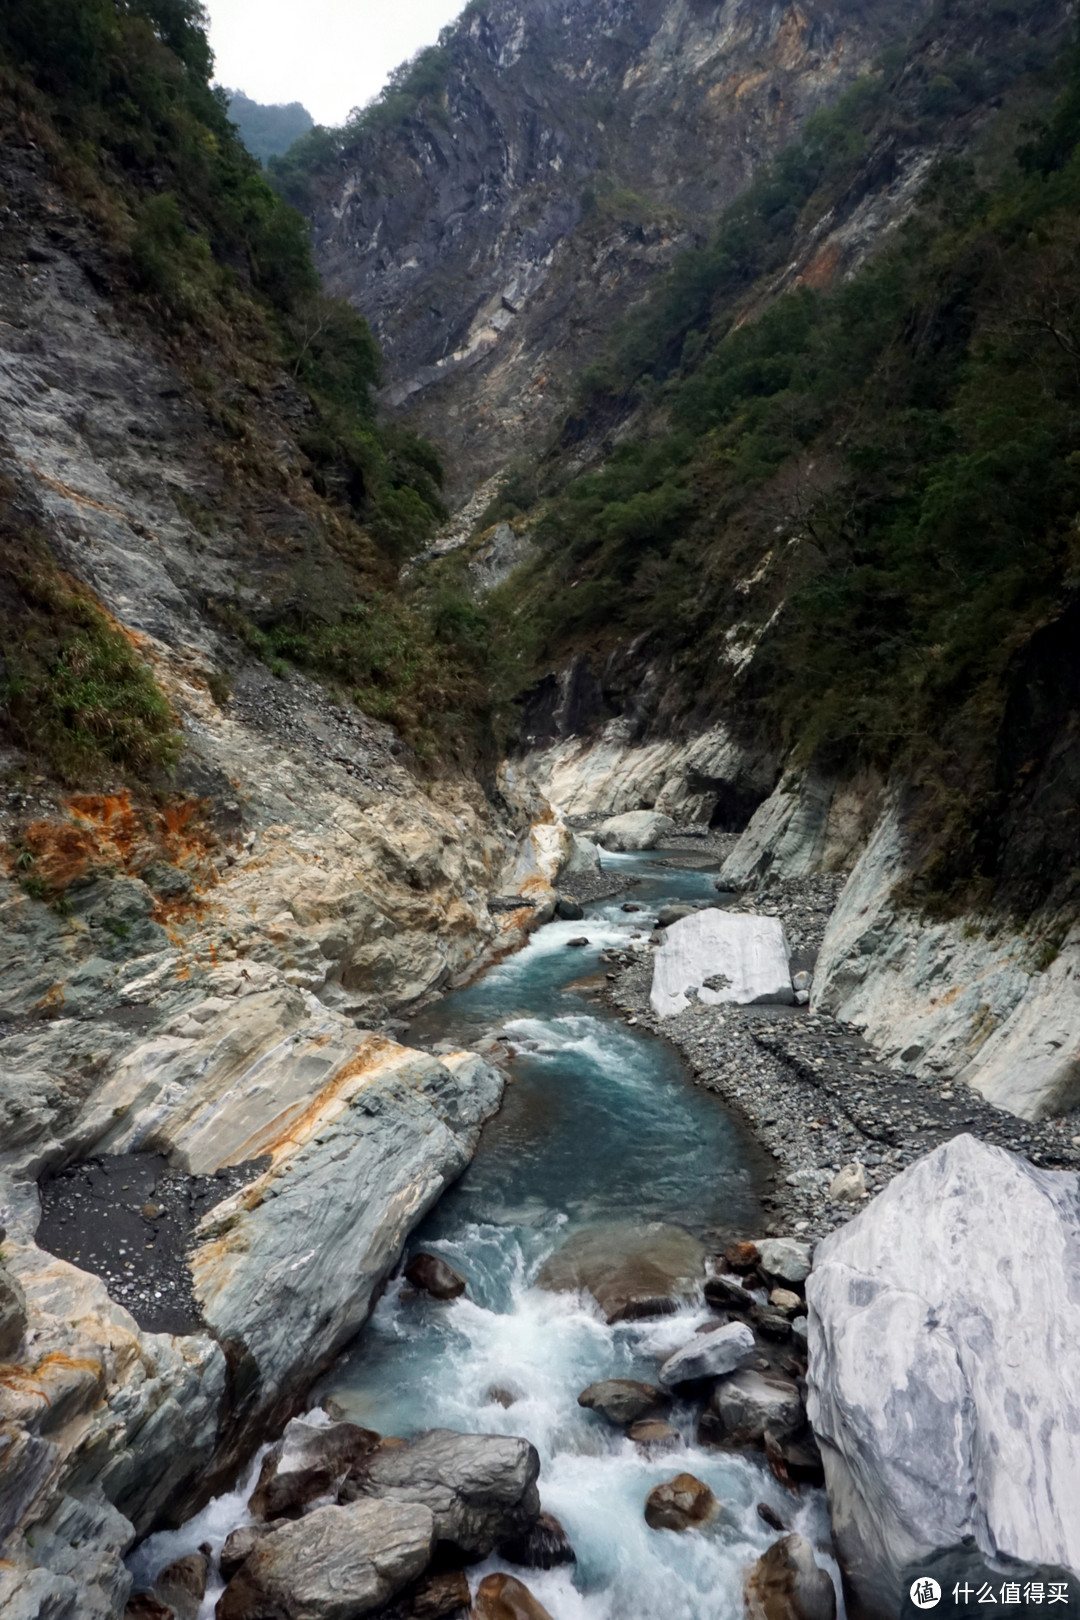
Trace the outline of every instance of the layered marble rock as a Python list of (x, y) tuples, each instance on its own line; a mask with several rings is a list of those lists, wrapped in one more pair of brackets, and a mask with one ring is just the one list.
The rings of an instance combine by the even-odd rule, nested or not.
[(708, 909), (675, 921), (665, 929), (662, 945), (656, 953), (650, 1002), (655, 1013), (662, 1018), (684, 1010), (693, 997), (708, 1005), (774, 1003), (791, 1004), (794, 998), (789, 967), (789, 954), (781, 919)]

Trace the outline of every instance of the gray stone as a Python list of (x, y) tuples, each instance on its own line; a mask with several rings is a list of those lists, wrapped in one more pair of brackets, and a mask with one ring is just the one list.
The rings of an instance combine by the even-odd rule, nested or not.
[(770, 1279), (791, 1284), (803, 1283), (810, 1273), (813, 1256), (812, 1246), (806, 1242), (789, 1238), (772, 1238), (759, 1240), (756, 1245), (759, 1256), (759, 1268)]
[(837, 1547), (857, 1600), (870, 1615), (899, 1613), (907, 1571), (971, 1542), (982, 1555), (1080, 1571), (1080, 1359), (1074, 1351), (1080, 1340), (1080, 1176), (1037, 1169), (1022, 1158), (962, 1135), (935, 1150), (895, 1179), (872, 1203), (820, 1245), (807, 1289), (810, 1317), (809, 1417), (821, 1449)]
[(642, 1381), (630, 1379), (609, 1379), (592, 1384), (579, 1395), (578, 1404), (587, 1409), (594, 1410), (616, 1425), (624, 1427), (646, 1417), (665, 1411), (670, 1405), (670, 1396), (657, 1387)]
[(659, 1378), (661, 1385), (668, 1389), (703, 1378), (718, 1377), (733, 1371), (755, 1348), (754, 1334), (745, 1323), (732, 1322), (705, 1336), (697, 1336), (666, 1360), (660, 1369)]
[(627, 812), (609, 819), (600, 828), (597, 835), (599, 841), (604, 847), (613, 851), (640, 851), (653, 848), (664, 839), (672, 837), (677, 831), (676, 823), (671, 817), (652, 811), (644, 810)]
[(749, 1310), (755, 1303), (753, 1294), (739, 1282), (729, 1276), (719, 1275), (706, 1278), (704, 1285), (704, 1296), (710, 1305)]
[(837, 1607), (835, 1590), (828, 1572), (816, 1563), (811, 1544), (801, 1535), (788, 1535), (768, 1549), (758, 1560), (747, 1580), (745, 1595), (747, 1620), (835, 1620)]
[(571, 834), (569, 853), (558, 871), (558, 879), (560, 883), (567, 882), (575, 877), (595, 875), (601, 871), (601, 858), (595, 842), (580, 835)]
[(487, 1556), (497, 1544), (526, 1532), (540, 1515), (540, 1501), (536, 1484), (540, 1465), (536, 1450), (527, 1440), (503, 1436), (464, 1434), (440, 1428), (426, 1432), (408, 1444), (382, 1448), (373, 1453), (357, 1478), (346, 1487), (346, 1493), (401, 1502), (421, 1502), (433, 1512), (437, 1540), (451, 1544), (470, 1560)]
[(640, 1226), (616, 1224), (587, 1228), (575, 1234), (541, 1266), (536, 1286), (554, 1291), (589, 1291), (609, 1323), (674, 1313), (680, 1303), (692, 1297), (699, 1285), (705, 1254), (701, 1242), (683, 1229), (659, 1223)]
[(25, 1294), (16, 1277), (0, 1261), (0, 1362), (13, 1359), (22, 1343), (27, 1327), (27, 1304)]
[(717, 1420), (719, 1430), (726, 1442), (735, 1445), (761, 1444), (767, 1430), (778, 1438), (796, 1433), (806, 1419), (798, 1388), (794, 1383), (779, 1376), (744, 1367), (724, 1378), (716, 1387), (710, 1399), (708, 1410)]
[(584, 906), (568, 897), (560, 895), (555, 905), (555, 915), (559, 920), (570, 921), (581, 921), (584, 917)]
[(709, 909), (685, 916), (665, 929), (662, 943), (654, 958), (650, 1003), (656, 1016), (663, 1018), (685, 1010), (693, 994), (704, 1005), (792, 1003), (794, 997), (788, 967), (788, 949), (781, 919)]
[(548, 1569), (576, 1562), (576, 1554), (560, 1521), (552, 1514), (542, 1511), (532, 1526), (520, 1534), (499, 1544), (496, 1550), (500, 1558), (524, 1568)]
[(227, 1587), (216, 1608), (217, 1620), (264, 1620), (267, 1614), (295, 1620), (353, 1620), (383, 1606), (428, 1566), (435, 1543), (435, 1525), (430, 1509), (414, 1502), (360, 1500), (350, 1505), (322, 1507), (260, 1541)]
[(250, 1510), (257, 1518), (269, 1520), (288, 1514), (295, 1515), (320, 1497), (337, 1495), (346, 1479), (360, 1468), (365, 1458), (379, 1442), (380, 1435), (352, 1423), (318, 1424), (299, 1417), (288, 1424), (281, 1439), (266, 1453), (256, 1487), (250, 1500)]
[(869, 1196), (863, 1166), (858, 1163), (851, 1163), (840, 1170), (829, 1185), (828, 1196), (830, 1200), (838, 1202), (859, 1202)]
[(283, 1525), (272, 1526), (259, 1522), (254, 1524), (240, 1527), (230, 1533), (223, 1545), (218, 1561), (221, 1576), (227, 1583), (241, 1567), (262, 1539)]
[(674, 923), (694, 914), (697, 908), (687, 904), (672, 904), (663, 906), (659, 909), (656, 920), (656, 926), (662, 930)]

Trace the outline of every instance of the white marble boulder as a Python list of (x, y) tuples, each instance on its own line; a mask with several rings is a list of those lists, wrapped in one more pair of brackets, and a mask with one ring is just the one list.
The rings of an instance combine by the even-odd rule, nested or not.
[(664, 932), (663, 942), (656, 952), (650, 1001), (654, 1012), (661, 1018), (683, 1011), (695, 997), (706, 1005), (777, 1003), (791, 1005), (794, 999), (789, 968), (788, 947), (781, 919), (706, 909), (672, 923)]
[(597, 835), (598, 840), (605, 849), (618, 852), (640, 851), (653, 848), (664, 839), (673, 836), (677, 830), (676, 824), (671, 817), (654, 811), (641, 810), (624, 813), (611, 818), (602, 824)]
[(874, 1620), (903, 1612), (907, 1583), (929, 1566), (943, 1584), (958, 1569), (996, 1554), (1026, 1565), (1080, 1571), (1080, 1176), (1038, 1169), (1018, 1156), (961, 1135), (899, 1175), (864, 1211), (820, 1245), (806, 1290), (809, 1307), (809, 1416), (822, 1453), (836, 1542), (852, 1598), (851, 1613)]

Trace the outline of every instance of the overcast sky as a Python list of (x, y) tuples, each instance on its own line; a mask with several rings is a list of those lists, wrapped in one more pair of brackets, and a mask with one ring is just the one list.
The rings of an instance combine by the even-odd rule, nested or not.
[(300, 100), (319, 123), (340, 124), (352, 108), (364, 104), (379, 91), (391, 70), (421, 47), (435, 42), (440, 28), (462, 10), (466, 0), (205, 0), (211, 21), (210, 38), (216, 57), (216, 82), (242, 90), (257, 101), (270, 103)]

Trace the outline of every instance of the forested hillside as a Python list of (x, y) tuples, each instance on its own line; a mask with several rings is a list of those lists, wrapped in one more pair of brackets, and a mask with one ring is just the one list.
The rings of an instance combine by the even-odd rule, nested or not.
[(284, 104), (261, 104), (240, 91), (226, 88), (224, 92), (230, 117), (237, 126), (248, 150), (264, 164), (273, 157), (284, 153), (314, 127), (314, 120), (300, 102)]

